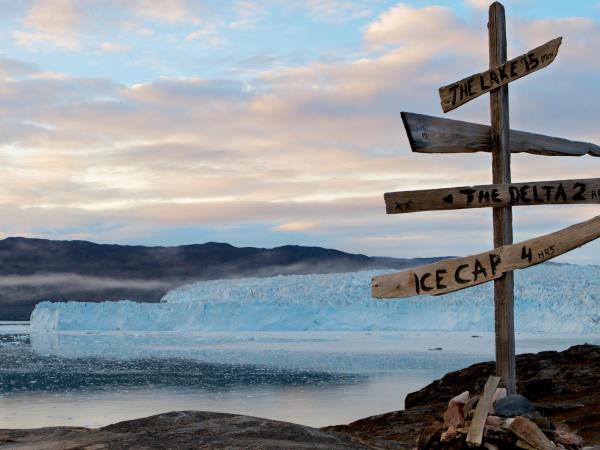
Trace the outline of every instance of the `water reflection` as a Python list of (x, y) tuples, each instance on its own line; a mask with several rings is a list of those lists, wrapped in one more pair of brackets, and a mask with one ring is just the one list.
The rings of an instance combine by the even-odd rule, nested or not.
[[(234, 366), (250, 366), (346, 374), (368, 374), (404, 370), (433, 370), (440, 373), (493, 357), (488, 337), (475, 341), (464, 333), (455, 335), (428, 333), (300, 332), (255, 332), (251, 333), (211, 332), (186, 333), (170, 332), (115, 332), (93, 333), (61, 332), (31, 336), (32, 347), (36, 354), (43, 356), (55, 356), (72, 359), (87, 358), (115, 359), (120, 361), (151, 358), (181, 359)], [(433, 352), (428, 350), (438, 349), (443, 350)]]
[[(40, 355), (33, 351), (26, 336), (5, 335), (0, 337), (0, 346), (2, 357), (0, 361), (0, 393), (29, 392), (43, 391), (50, 392), (68, 392), (82, 390), (142, 389), (149, 388), (172, 387), (211, 391), (222, 391), (240, 387), (251, 388), (256, 386), (289, 387), (308, 385), (315, 387), (334, 384), (353, 384), (364, 380), (366, 374), (336, 373), (274, 368), (265, 366), (209, 363), (194, 359), (155, 357), (112, 358), (107, 354), (106, 358), (82, 355), (77, 358)], [(76, 339), (66, 339), (71, 343), (79, 345), (92, 344), (98, 337), (80, 336)], [(126, 336), (113, 337), (113, 345), (129, 340)]]
[[(348, 422), (365, 416), (402, 409), (405, 396), (446, 373), (481, 361), (493, 359), (494, 339), (492, 333), (425, 333), (351, 332), (177, 333), (61, 333), (29, 336), (24, 325), (3, 326), (0, 322), (0, 422), (2, 426), (19, 428), (61, 425), (97, 426), (172, 410), (206, 410), (253, 415), (317, 426)], [(578, 343), (600, 343), (600, 336), (517, 335), (517, 352), (528, 352), (553, 349), (559, 350)]]
[[(0, 334), (0, 421), (3, 427), (20, 428), (65, 425), (96, 427), (119, 421), (174, 410), (207, 410), (251, 415), (290, 421), (315, 426), (349, 422), (364, 416), (402, 408), (406, 393), (415, 390), (432, 377), (431, 372), (417, 371), (358, 370), (343, 372), (342, 367), (357, 368), (366, 355), (358, 356), (334, 339), (306, 336), (300, 343), (297, 337), (268, 335), (251, 338), (240, 336), (195, 336), (188, 340), (181, 336), (158, 336), (121, 334), (112, 336), (90, 335), (32, 336), (33, 348), (28, 335)], [(201, 356), (225, 359), (232, 347), (237, 347), (235, 360), (243, 359), (246, 364), (204, 362)], [(272, 364), (247, 364), (251, 360), (256, 362), (260, 353), (267, 353), (260, 360)], [(389, 353), (381, 359), (371, 359), (371, 365), (391, 358)], [(254, 356), (241, 358), (245, 347)], [(314, 364), (322, 366), (320, 370), (305, 368)], [(333, 371), (323, 370), (324, 365), (337, 369)], [(346, 344), (351, 347), (357, 344), (351, 340)]]

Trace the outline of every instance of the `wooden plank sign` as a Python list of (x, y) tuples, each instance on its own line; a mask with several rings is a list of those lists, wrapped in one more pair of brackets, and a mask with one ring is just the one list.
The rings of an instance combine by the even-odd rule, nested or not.
[(480, 284), (499, 278), (506, 272), (531, 266), (551, 259), (600, 237), (600, 216), (553, 233), (511, 245), (506, 245), (481, 254), (448, 260), (396, 273), (372, 277), (372, 296), (378, 298), (401, 298), (424, 294), (435, 295), (444, 294)]
[(443, 111), (448, 112), (492, 90), (550, 65), (556, 57), (563, 38), (559, 37), (550, 41), (543, 45), (513, 59), (488, 70), (465, 78), (459, 81), (440, 88), (439, 93)]
[(515, 206), (547, 205), (554, 204), (600, 204), (600, 178), (587, 179), (533, 182), (527, 183), (496, 184), (398, 192), (384, 193), (387, 214), (404, 213), (437, 210), (449, 210), (473, 208)]
[[(420, 153), (460, 153), (491, 152), (490, 126), (406, 112), (402, 112), (401, 115), (409, 140), (412, 151)], [(514, 130), (510, 130), (510, 147), (511, 153), (527, 153), (548, 156), (580, 156), (588, 154), (592, 156), (600, 157), (600, 146), (594, 144)]]

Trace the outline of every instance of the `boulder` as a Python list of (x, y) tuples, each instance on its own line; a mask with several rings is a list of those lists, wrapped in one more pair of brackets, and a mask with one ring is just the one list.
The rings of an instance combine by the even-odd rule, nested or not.
[(469, 398), (469, 391), (465, 391), (451, 399), (448, 404), (448, 407), (444, 413), (443, 417), (444, 419), (444, 425), (447, 427), (457, 428), (461, 427), (464, 423), (465, 418), (464, 415), (464, 405), (468, 402)]
[(504, 418), (510, 417), (523, 416), (534, 413), (535, 409), (534, 405), (525, 396), (518, 394), (514, 394), (509, 396), (502, 398), (495, 403), (494, 406), (495, 415)]
[(272, 420), (232, 414), (196, 411), (181, 411), (167, 413), (118, 423), (97, 429), (90, 429), (79, 427), (58, 427), (29, 430), (0, 430), (0, 447), (34, 450), (95, 449), (123, 450), (128, 449), (192, 449), (199, 448), (222, 449), (288, 449), (357, 450), (369, 448), (353, 441), (347, 436), (300, 425)]
[(555, 443), (559, 443), (566, 446), (580, 448), (583, 446), (583, 441), (582, 437), (574, 433), (569, 432), (565, 431), (554, 431), (552, 436)]
[[(521, 447), (527, 449), (532, 448), (538, 450), (558, 450), (558, 448), (539, 428), (533, 421), (521, 416), (517, 416), (511, 423), (508, 429), (515, 435), (517, 436), (520, 441), (526, 443)], [(518, 442), (516, 446), (520, 446)]]

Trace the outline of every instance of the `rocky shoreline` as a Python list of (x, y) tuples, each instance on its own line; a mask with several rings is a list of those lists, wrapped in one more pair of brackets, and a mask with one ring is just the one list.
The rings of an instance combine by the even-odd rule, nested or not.
[[(517, 391), (531, 400), (538, 411), (552, 422), (563, 422), (574, 432), (583, 437), (585, 446), (600, 446), (600, 346), (578, 345), (561, 352), (551, 351), (517, 356)], [(494, 363), (488, 362), (478, 364), (448, 374), (417, 392), (406, 395), (405, 410), (362, 419), (347, 425), (329, 427), (325, 429), (350, 435), (357, 441), (371, 448), (388, 449), (410, 449), (415, 447), (420, 433), (425, 425), (438, 420), (443, 420), (442, 415), (451, 399), (461, 392), (467, 390), (476, 393), (482, 392), (487, 379), (494, 371)]]
[[(485, 362), (450, 373), (419, 391), (408, 395), (405, 410), (362, 419), (347, 425), (332, 426), (319, 429), (266, 419), (237, 415), (195, 411), (173, 412), (119, 423), (96, 429), (76, 427), (57, 427), (28, 430), (0, 430), (0, 449), (89, 449), (192, 449), (196, 448), (235, 449), (414, 449), (421, 432), (428, 424), (441, 420), (449, 400), (462, 391), (481, 392), (488, 377), (493, 374), (493, 362)], [(584, 446), (600, 446), (600, 346), (578, 345), (564, 351), (519, 355), (517, 359), (518, 391), (532, 401), (537, 411), (553, 422), (563, 423), (584, 439)]]

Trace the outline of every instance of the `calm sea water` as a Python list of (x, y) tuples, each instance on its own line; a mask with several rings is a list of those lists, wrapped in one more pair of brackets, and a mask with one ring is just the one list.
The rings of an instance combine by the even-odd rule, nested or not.
[[(119, 421), (175, 410), (205, 410), (245, 414), (317, 426), (345, 423), (370, 415), (401, 409), (406, 394), (422, 387), (450, 370), (455, 370), (476, 362), (493, 359), (493, 336), (489, 334), (455, 333), (338, 333), (334, 332), (254, 333), (70, 333), (30, 336), (27, 323), (0, 322), (0, 428), (20, 428), (65, 425), (96, 427)], [(519, 335), (517, 345), (520, 352), (565, 348), (576, 343), (600, 343), (599, 336)]]

